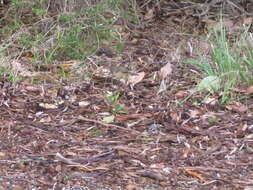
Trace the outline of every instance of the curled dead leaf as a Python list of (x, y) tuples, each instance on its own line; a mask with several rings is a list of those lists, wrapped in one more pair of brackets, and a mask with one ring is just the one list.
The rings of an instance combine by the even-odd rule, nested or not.
[(172, 73), (172, 67), (170, 63), (169, 62), (164, 66), (162, 67), (159, 74), (162, 80), (163, 80), (169, 75)]
[(149, 9), (145, 15), (144, 14), (144, 19), (147, 20), (148, 20), (152, 19), (155, 15), (154, 14), (154, 10), (153, 9)]
[(175, 95), (175, 97), (180, 99), (184, 98), (187, 94), (187, 92), (185, 91), (178, 91)]
[(145, 72), (139, 72), (141, 73), (137, 73), (137, 75), (130, 76), (128, 82), (127, 83), (132, 87), (138, 83), (142, 81), (145, 76)]
[(167, 90), (167, 85), (165, 80), (162, 80), (160, 84), (159, 90), (158, 90), (157, 94), (159, 94)]

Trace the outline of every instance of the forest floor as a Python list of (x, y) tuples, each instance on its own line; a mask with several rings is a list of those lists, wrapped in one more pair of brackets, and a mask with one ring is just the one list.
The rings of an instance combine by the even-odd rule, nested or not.
[[(195, 87), (200, 75), (198, 70), (191, 65), (183, 64), (183, 60), (187, 58), (193, 58), (197, 56), (197, 49), (208, 54), (208, 48), (203, 50), (205, 42), (205, 34), (201, 35), (201, 31), (189, 31), (197, 22), (193, 20), (182, 28), (175, 17), (169, 17), (162, 20), (153, 20), (137, 31), (138, 36), (128, 35), (124, 51), (120, 54), (114, 55), (108, 50), (104, 49), (100, 55), (90, 56), (84, 63), (89, 66), (85, 72), (93, 74), (88, 80), (70, 76), (63, 79), (59, 74), (57, 65), (49, 69), (40, 69), (33, 73), (42, 83), (37, 84), (28, 77), (23, 79), (16, 83), (9, 82), (5, 77), (0, 80), (0, 124), (0, 190), (47, 190), (123, 189), (132, 190), (137, 189), (206, 190), (216, 189), (223, 190), (253, 190), (253, 138), (252, 100), (224, 105), (219, 103), (219, 95), (213, 95), (205, 100), (205, 94), (193, 94), (189, 99), (185, 99)], [(66, 72), (72, 72), (74, 61), (65, 63)], [(24, 56), (17, 65), (21, 64), (26, 69)]]

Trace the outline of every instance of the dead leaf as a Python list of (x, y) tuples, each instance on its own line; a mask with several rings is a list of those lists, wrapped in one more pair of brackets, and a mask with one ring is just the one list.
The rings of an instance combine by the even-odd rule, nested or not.
[(25, 67), (25, 64), (23, 64), (17, 61), (13, 61), (11, 64), (12, 69), (16, 72), (15, 74), (19, 73), (19, 75), (25, 77), (29, 77), (33, 76), (32, 72), (29, 71), (28, 68)]
[(253, 187), (251, 186), (247, 186), (243, 189), (246, 190), (253, 190)]
[(172, 73), (172, 67), (170, 63), (169, 62), (164, 66), (162, 67), (159, 74), (162, 80), (163, 80), (169, 75)]
[(166, 91), (167, 89), (166, 81), (164, 80), (162, 80), (157, 94), (161, 94), (159, 93)]
[(251, 86), (247, 88), (245, 93), (248, 95), (253, 93), (253, 86)]
[(23, 190), (23, 187), (19, 186), (20, 185), (16, 185), (11, 189), (16, 190)]
[(198, 173), (188, 169), (185, 169), (185, 172), (189, 175), (197, 178), (202, 181), (205, 181), (204, 176), (203, 178), (202, 174)]
[(46, 103), (40, 103), (39, 106), (45, 109), (57, 109), (58, 107), (58, 105)]
[(212, 50), (211, 44), (206, 40), (203, 40), (201, 38), (198, 44), (198, 51), (202, 52), (201, 53), (201, 54), (206, 55), (208, 55)]
[(192, 148), (187, 148), (183, 151), (183, 155), (182, 156), (184, 159), (188, 157), (190, 153), (194, 152), (193, 151)]
[(227, 105), (226, 108), (231, 111), (239, 112), (243, 113), (241, 112), (246, 112), (248, 109), (246, 106), (239, 102), (237, 102), (233, 105)]
[(234, 23), (233, 20), (229, 19), (223, 19), (222, 26), (220, 21), (216, 21), (209, 19), (208, 19), (204, 21), (206, 26), (206, 29), (209, 31), (213, 29), (216, 31), (220, 32), (222, 28), (223, 27), (225, 27), (228, 31), (229, 29), (229, 33), (234, 27)]
[(126, 190), (137, 190), (141, 188), (137, 185), (135, 184), (134, 184), (130, 184), (126, 185)]
[(147, 20), (149, 20), (153, 18), (154, 16), (154, 10), (153, 9), (149, 9), (145, 15), (144, 14), (144, 19)]
[(0, 152), (0, 158), (3, 157), (7, 156), (6, 155), (4, 152)]
[(181, 118), (176, 112), (174, 112), (170, 114), (171, 119), (174, 121), (178, 122), (182, 119)]
[(137, 75), (130, 76), (128, 82), (127, 83), (132, 87), (133, 87), (138, 83), (142, 81), (145, 76), (145, 72), (139, 72), (141, 73), (137, 73)]
[(91, 104), (89, 103), (91, 102), (86, 101), (82, 101), (78, 102), (79, 107), (86, 107)]
[(49, 117), (45, 117), (39, 120), (40, 123), (50, 123), (52, 121), (51, 117), (47, 116)]
[(184, 98), (187, 94), (187, 92), (185, 91), (178, 91), (175, 95), (175, 97), (180, 99)]
[(122, 150), (117, 150), (117, 154), (121, 157), (124, 157), (129, 156), (131, 155), (127, 152)]
[(251, 25), (253, 21), (253, 18), (251, 17), (246, 17), (244, 18), (243, 19), (243, 25)]
[(61, 172), (62, 168), (60, 164), (56, 166), (55, 169), (56, 171)]
[(201, 113), (200, 112), (199, 110), (190, 110), (190, 116), (191, 118), (195, 118), (199, 117)]
[(161, 169), (165, 168), (165, 164), (163, 163), (154, 163), (156, 164), (151, 164), (150, 167), (152, 169), (157, 169), (161, 170)]
[(41, 87), (29, 85), (30, 86), (26, 86), (25, 88), (27, 91), (34, 92), (40, 92), (41, 91)]
[(217, 98), (209, 97), (207, 98), (206, 98), (201, 102), (208, 105), (216, 105), (218, 102)]

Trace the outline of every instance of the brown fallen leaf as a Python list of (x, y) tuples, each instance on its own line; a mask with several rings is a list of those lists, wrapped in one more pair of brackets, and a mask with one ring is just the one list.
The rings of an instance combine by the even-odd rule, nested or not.
[(90, 105), (90, 102), (86, 101), (81, 101), (79, 102), (78, 103), (79, 107), (86, 107)]
[(62, 168), (62, 167), (59, 163), (55, 168), (56, 171), (61, 172)]
[(138, 113), (130, 114), (120, 115), (116, 115), (116, 117), (115, 117), (117, 121), (122, 121), (120, 122), (134, 119), (145, 118), (149, 118), (151, 117), (159, 114), (159, 112), (155, 112), (157, 113)]
[(158, 90), (157, 94), (159, 94), (167, 90), (167, 86), (166, 81), (167, 80), (163, 79), (160, 84), (159, 90)]
[(200, 180), (204, 182), (205, 180), (203, 176), (202, 175), (202, 174), (196, 172), (188, 169), (185, 169), (185, 173), (187, 173), (189, 175), (199, 179)]
[(42, 88), (38, 86), (28, 85), (30, 86), (26, 86), (25, 88), (27, 91), (34, 92), (38, 92), (42, 91)]
[(170, 116), (172, 120), (177, 122), (181, 121), (181, 116), (176, 113), (177, 112), (173, 112), (169, 114), (171, 115)]
[(253, 93), (253, 86), (251, 86), (247, 88), (245, 94), (247, 94), (248, 95)]
[(4, 152), (0, 152), (0, 158), (3, 157), (7, 156), (6, 155)]
[(165, 168), (165, 164), (163, 163), (154, 163), (156, 164), (151, 164), (150, 167), (152, 169), (160, 169), (160, 170), (164, 168)]
[(59, 106), (55, 104), (43, 103), (39, 103), (39, 106), (45, 109), (57, 109), (58, 107)]
[(137, 75), (130, 76), (128, 81), (127, 84), (128, 84), (132, 87), (138, 83), (142, 81), (145, 76), (145, 72), (139, 72), (141, 73), (137, 73)]
[(159, 74), (162, 80), (163, 80), (169, 75), (172, 73), (172, 67), (170, 63), (169, 62), (164, 66), (162, 67)]
[(147, 20), (148, 20), (152, 19), (155, 15), (154, 14), (154, 10), (153, 9), (149, 9), (145, 15), (144, 14), (144, 19)]
[(141, 188), (137, 185), (135, 184), (128, 184), (127, 186), (126, 184), (126, 188), (125, 186), (126, 190), (137, 190)]
[(175, 95), (175, 97), (180, 99), (184, 98), (187, 94), (187, 92), (185, 91), (178, 91)]
[(196, 118), (200, 116), (201, 114), (202, 113), (198, 110), (190, 110), (190, 114), (189, 114), (191, 118)]
[(23, 187), (19, 186), (20, 185), (16, 185), (11, 189), (16, 190), (23, 190)]
[(241, 112), (246, 112), (248, 109), (246, 106), (239, 102), (237, 102), (233, 105), (227, 105), (226, 108), (231, 111), (239, 112), (243, 113)]
[(251, 25), (253, 20), (253, 18), (251, 17), (247, 17), (243, 18), (243, 22), (242, 20), (243, 24), (244, 25)]
[(253, 190), (253, 187), (251, 186), (247, 186), (243, 189), (246, 190)]
[(238, 28), (238, 24), (235, 24), (233, 20), (231, 19), (223, 19), (223, 20), (222, 24), (220, 21), (215, 21), (210, 19), (206, 19), (205, 21), (204, 19), (206, 29), (208, 30), (206, 31), (209, 31), (213, 29), (214, 30), (220, 32), (222, 28), (225, 28), (228, 33), (230, 33), (236, 31)]

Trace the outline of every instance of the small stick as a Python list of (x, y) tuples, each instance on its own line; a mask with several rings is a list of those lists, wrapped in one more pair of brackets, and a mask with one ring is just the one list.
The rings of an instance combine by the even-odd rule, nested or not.
[(229, 170), (217, 168), (207, 167), (180, 167), (177, 169), (181, 169), (196, 170), (200, 170), (209, 171), (207, 170), (213, 171), (228, 172), (229, 172)]
[(97, 120), (86, 118), (82, 116), (80, 116), (79, 115), (78, 120), (90, 122), (94, 123), (99, 124), (106, 127), (117, 128), (122, 130), (134, 132), (139, 134), (140, 132), (133, 129), (126, 128), (113, 124), (105, 123)]
[(71, 165), (80, 165), (80, 164), (71, 160), (66, 158), (59, 153), (57, 152), (55, 156), (58, 160), (64, 163)]

